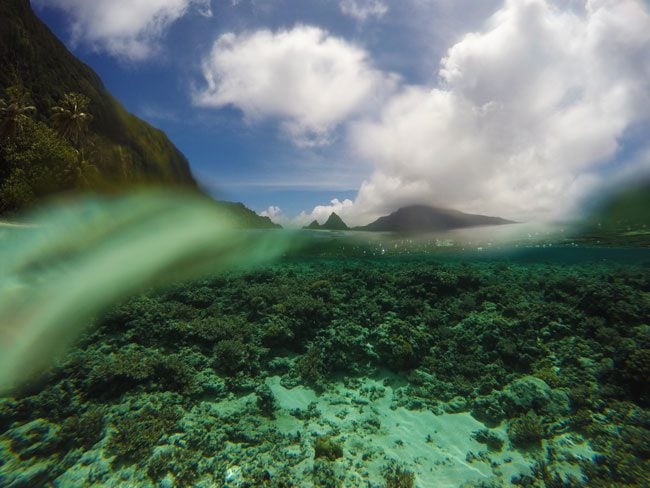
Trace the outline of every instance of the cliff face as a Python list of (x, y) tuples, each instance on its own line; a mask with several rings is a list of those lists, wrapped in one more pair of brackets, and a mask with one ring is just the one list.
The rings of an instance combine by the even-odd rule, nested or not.
[(0, 0), (0, 97), (7, 87), (22, 86), (30, 93), (33, 104), (37, 110), (36, 119), (45, 120), (51, 115), (51, 108), (59, 103), (64, 94), (72, 92), (81, 93), (90, 99), (89, 111), (94, 117), (89, 129), (95, 149), (94, 162), (105, 179), (119, 185), (139, 182), (166, 183), (196, 186), (186, 159), (164, 133), (126, 111), (104, 86), (98, 75), (89, 67), (74, 57), (34, 13), (28, 0)]

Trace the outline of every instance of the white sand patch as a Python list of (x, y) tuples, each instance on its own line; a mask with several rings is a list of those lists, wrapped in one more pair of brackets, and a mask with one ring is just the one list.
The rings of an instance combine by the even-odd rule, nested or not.
[[(466, 482), (493, 480), (508, 486), (513, 475), (530, 473), (529, 467), (534, 461), (532, 454), (525, 456), (518, 451), (509, 449), (505, 425), (491, 430), (505, 441), (503, 452), (488, 452), (487, 446), (472, 439), (472, 433), (487, 427), (467, 413), (436, 415), (427, 410), (411, 411), (401, 407), (391, 409), (394, 389), (377, 380), (364, 379), (352, 388), (341, 384), (320, 396), (311, 390), (303, 387), (288, 389), (281, 386), (279, 376), (266, 380), (280, 407), (275, 423), (281, 432), (300, 432), (304, 435), (329, 435), (343, 446), (344, 456), (335, 462), (347, 473), (345, 486), (383, 486), (383, 469), (393, 459), (415, 474), (417, 487), (457, 487)], [(588, 458), (594, 453), (585, 445), (573, 445), (567, 440), (561, 448), (577, 450), (575, 454)], [(567, 465), (567, 471), (579, 476), (579, 470), (574, 466)], [(311, 417), (307, 411), (311, 403), (310, 412), (317, 410), (321, 415)], [(303, 411), (297, 419), (295, 409)]]

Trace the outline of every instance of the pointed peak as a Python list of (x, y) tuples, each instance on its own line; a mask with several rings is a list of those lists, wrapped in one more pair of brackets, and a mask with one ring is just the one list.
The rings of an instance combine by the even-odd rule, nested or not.
[(321, 227), (317, 220), (313, 220), (310, 224), (303, 227), (303, 229), (320, 229)]
[(322, 228), (330, 230), (348, 230), (349, 228), (341, 218), (334, 212), (332, 212), (326, 222), (322, 226)]

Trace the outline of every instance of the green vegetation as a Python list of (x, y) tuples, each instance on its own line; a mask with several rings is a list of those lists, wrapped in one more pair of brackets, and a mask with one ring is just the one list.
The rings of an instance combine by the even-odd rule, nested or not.
[(6, 98), (0, 99), (0, 139), (16, 137), (22, 133), (24, 129), (25, 123), (29, 121), (32, 114), (36, 112), (36, 108), (30, 104), (27, 93), (18, 87), (14, 87), (6, 89)]
[(281, 228), (281, 225), (273, 223), (269, 217), (263, 217), (246, 207), (242, 203), (234, 202), (218, 201), (217, 205), (221, 207), (226, 213), (232, 216), (237, 226), (244, 228), (249, 228), (268, 229)]
[(159, 183), (195, 186), (187, 161), (162, 132), (127, 112), (110, 94), (93, 71), (74, 57), (34, 14), (28, 0), (6, 0), (0, 3), (0, 137), (0, 213), (6, 213), (39, 200), (43, 196), (76, 188), (115, 189), (142, 183)]
[(650, 232), (650, 182), (647, 178), (635, 182), (606, 196), (597, 206), (589, 222), (593, 230), (597, 229), (598, 232), (625, 232), (630, 233), (635, 232)]
[(81, 188), (99, 187), (101, 179), (96, 167), (87, 160), (88, 149), (87, 128), (92, 116), (87, 112), (88, 98), (76, 93), (67, 93), (61, 102), (62, 107), (53, 107), (52, 127), (31, 117), (36, 113), (36, 108), (28, 104), (30, 95), (21, 87), (11, 87), (6, 90), (5, 97), (0, 99), (0, 213), (10, 213), (31, 205), (50, 195)]
[(53, 126), (62, 137), (67, 140), (79, 151), (83, 151), (85, 142), (91, 121), (94, 117), (88, 111), (90, 100), (88, 97), (78, 93), (68, 93), (63, 96), (59, 106), (52, 107), (52, 113), (51, 120)]
[(626, 185), (600, 197), (590, 208), (590, 212), (580, 225), (574, 237), (576, 242), (613, 246), (650, 247), (650, 193), (650, 181), (647, 176), (637, 181), (630, 182)]

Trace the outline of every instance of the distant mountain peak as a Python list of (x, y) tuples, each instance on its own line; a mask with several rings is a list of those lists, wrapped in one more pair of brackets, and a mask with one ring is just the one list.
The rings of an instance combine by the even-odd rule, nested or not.
[(332, 212), (326, 222), (322, 226), (323, 229), (332, 230), (348, 230), (349, 228), (345, 223), (340, 216), (339, 216), (334, 212)]
[(423, 205), (411, 205), (399, 209), (387, 216), (381, 217), (366, 226), (356, 227), (355, 230), (414, 233), (450, 230), (454, 229), (479, 226), (512, 224), (516, 222), (497, 217), (469, 214), (456, 210)]
[(332, 212), (324, 224), (319, 224), (317, 220), (313, 220), (309, 225), (303, 227), (304, 229), (317, 230), (348, 230), (350, 229), (341, 218), (334, 212)]
[(308, 229), (320, 229), (321, 227), (317, 220), (313, 220), (309, 225), (303, 227), (303, 228)]

